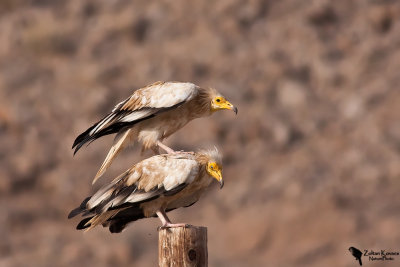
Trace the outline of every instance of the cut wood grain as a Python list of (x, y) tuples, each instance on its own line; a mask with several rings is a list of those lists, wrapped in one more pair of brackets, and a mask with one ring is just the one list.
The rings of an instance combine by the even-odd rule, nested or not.
[(168, 228), (159, 228), (159, 267), (190, 267), (194, 266), (201, 267), (208, 265), (207, 238), (207, 228), (188, 225), (184, 227)]

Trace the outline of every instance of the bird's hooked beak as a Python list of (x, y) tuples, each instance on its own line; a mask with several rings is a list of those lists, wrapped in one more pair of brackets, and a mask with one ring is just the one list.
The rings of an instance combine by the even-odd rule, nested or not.
[(219, 181), (220, 185), (220, 189), (222, 189), (224, 185), (224, 180), (222, 179)]
[(238, 108), (235, 106), (233, 106), (232, 109), (235, 113), (236, 116), (238, 112)]
[(226, 101), (225, 105), (226, 107), (224, 108), (234, 111), (237, 116), (238, 110), (238, 108), (237, 107), (232, 105), (229, 101)]
[(220, 189), (222, 189), (224, 185), (224, 179), (223, 181), (221, 170), (219, 170), (215, 171), (216, 175), (213, 177), (219, 182), (220, 186)]

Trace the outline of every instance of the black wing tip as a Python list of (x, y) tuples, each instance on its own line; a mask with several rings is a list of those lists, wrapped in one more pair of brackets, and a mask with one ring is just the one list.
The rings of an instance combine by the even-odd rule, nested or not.
[(80, 222), (76, 227), (77, 230), (82, 230), (87, 228), (91, 226), (91, 224), (87, 224), (87, 222), (91, 220), (94, 217), (90, 217), (86, 218), (80, 221)]
[[(73, 143), (72, 148), (73, 150), (76, 147), (86, 139), (88, 135), (88, 131), (87, 131), (86, 131), (82, 133), (77, 137), (76, 138)], [(87, 129), (89, 130), (91, 128)]]
[(80, 134), (74, 141), (72, 146), (71, 149), (73, 149), (78, 145), (79, 141), (78, 138), (79, 140)]
[[(84, 144), (86, 142), (81, 142), (83, 143), (79, 143), (79, 145), (77, 145), (73, 153), (73, 156), (75, 156), (75, 155), (80, 149)], [(73, 146), (72, 149), (74, 148)]]
[(91, 140), (96, 138), (94, 136), (90, 135), (90, 131), (99, 123), (97, 123), (93, 125), (85, 131), (79, 135), (78, 136), (74, 141), (72, 147), (73, 150), (75, 147), (74, 156), (80, 148), (86, 143)]
[(71, 211), (68, 215), (68, 219), (70, 219), (74, 217), (80, 213), (81, 213), (81, 211), (79, 207)]
[[(75, 149), (73, 153), (74, 156), (80, 149), (83, 145), (92, 139), (94, 138), (91, 136), (86, 136), (84, 139), (78, 140), (78, 142), (75, 141), (72, 147), (72, 149), (76, 148)], [(77, 140), (79, 138), (78, 136)]]

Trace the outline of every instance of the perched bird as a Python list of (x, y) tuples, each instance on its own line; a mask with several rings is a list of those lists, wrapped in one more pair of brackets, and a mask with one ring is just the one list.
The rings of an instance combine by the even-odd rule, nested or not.
[(74, 154), (86, 143), (91, 142), (102, 136), (117, 133), (114, 142), (107, 156), (95, 177), (93, 183), (102, 175), (111, 164), (113, 160), (121, 150), (129, 144), (137, 140), (142, 144), (142, 150), (151, 149), (157, 154), (159, 146), (169, 154), (175, 151), (160, 142), (184, 126), (190, 121), (197, 118), (208, 116), (217, 111), (226, 109), (233, 110), (237, 115), (237, 109), (219, 93), (215, 90), (211, 88), (202, 88), (192, 83), (182, 82), (157, 82), (143, 88), (136, 90), (130, 97), (116, 105), (114, 109), (106, 116), (77, 137), (73, 144), (72, 148), (75, 148)]
[(82, 213), (85, 218), (77, 225), (77, 229), (91, 229), (98, 225), (108, 226), (111, 233), (120, 233), (128, 223), (144, 218), (158, 216), (162, 223), (162, 227), (178, 227), (186, 224), (173, 224), (167, 216), (166, 212), (182, 207), (187, 207), (194, 204), (211, 183), (214, 177), (220, 184), (221, 188), (223, 187), (221, 154), (216, 150), (202, 151), (195, 153), (177, 153), (157, 155), (141, 161), (112, 181), (112, 183), (102, 188), (92, 196), (85, 199), (80, 206), (70, 212), (68, 219)]
[(362, 253), (361, 251), (354, 247), (350, 247), (349, 250), (351, 253), (355, 258), (355, 259), (359, 261), (360, 266), (362, 266), (362, 260), (361, 262)]

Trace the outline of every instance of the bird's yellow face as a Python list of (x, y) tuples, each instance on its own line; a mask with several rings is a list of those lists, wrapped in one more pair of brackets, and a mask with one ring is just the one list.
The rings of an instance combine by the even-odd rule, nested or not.
[(222, 178), (222, 166), (221, 166), (215, 162), (208, 162), (207, 165), (206, 170), (208, 174), (217, 180), (220, 184), (220, 188), (222, 188), (224, 184), (224, 182)]
[(217, 96), (215, 97), (214, 97), (211, 103), (211, 111), (213, 112), (224, 109), (233, 110), (237, 115), (238, 109), (234, 106), (222, 96)]

